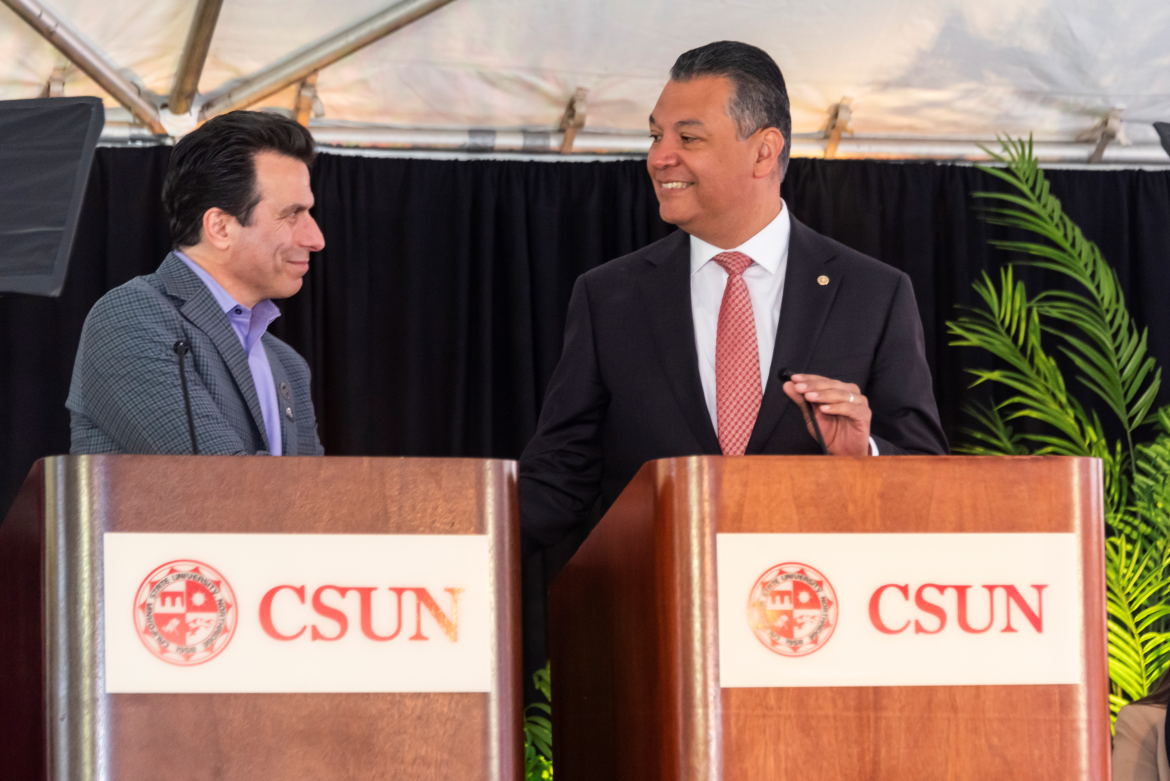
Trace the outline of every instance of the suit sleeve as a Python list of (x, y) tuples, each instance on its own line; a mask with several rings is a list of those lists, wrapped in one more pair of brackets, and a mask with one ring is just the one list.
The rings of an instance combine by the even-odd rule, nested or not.
[[(124, 286), (103, 297), (90, 312), (83, 327), (67, 404), (72, 416), (72, 453), (112, 452), (174, 455), (191, 454), (191, 444), (174, 342), (186, 338), (179, 313), (155, 291), (144, 287)], [(194, 365), (193, 354), (186, 357), (186, 374), (200, 453), (208, 455), (246, 455), (245, 445), (216, 406)]]
[(587, 521), (601, 491), (602, 461), (601, 429), (609, 401), (609, 393), (601, 375), (597, 357), (587, 281), (583, 275), (575, 284), (568, 309), (563, 352), (549, 384), (535, 435), (521, 457), (519, 467), (519, 488), (522, 542), (525, 555), (554, 545), (579, 525)]
[(872, 367), (866, 391), (872, 413), (871, 433), (882, 455), (946, 455), (949, 448), (939, 420), (930, 371), (926, 360), (924, 336), (910, 279), (902, 273), (894, 294)]

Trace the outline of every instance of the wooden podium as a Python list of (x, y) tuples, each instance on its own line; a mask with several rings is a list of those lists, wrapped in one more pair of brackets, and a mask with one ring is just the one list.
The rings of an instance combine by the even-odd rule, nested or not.
[[(519, 617), (519, 554), (514, 462), (462, 459), (81, 456), (48, 458), (36, 464), (0, 531), (0, 618), (7, 639), (0, 646), (0, 775), (6, 778), (99, 781), (118, 779), (483, 779), (517, 781), (523, 776)], [(430, 693), (247, 693), (173, 694), (107, 693), (104, 681), (102, 534), (109, 532), (168, 532), (356, 535), (485, 535), (491, 617), (482, 619), (495, 644), (490, 659), (490, 691)], [(255, 605), (240, 604), (240, 614), (254, 621)]]
[[(1103, 550), (1103, 511), (1100, 463), (1094, 459), (1042, 458), (893, 457), (852, 460), (817, 457), (693, 457), (645, 464), (552, 586), (550, 597), (552, 676), (555, 685), (554, 734), (557, 780), (618, 779), (693, 781), (805, 778), (819, 781), (985, 779), (1108, 780), (1109, 726)], [(1062, 533), (1074, 565), (1074, 604), (1082, 606), (1083, 624), (1071, 643), (1079, 648), (1079, 683), (1056, 685), (1003, 685), (721, 688), (720, 680), (720, 617), (717, 613), (717, 534), (756, 533)], [(841, 622), (866, 622), (865, 605), (841, 605)], [(907, 629), (905, 641), (934, 642)]]

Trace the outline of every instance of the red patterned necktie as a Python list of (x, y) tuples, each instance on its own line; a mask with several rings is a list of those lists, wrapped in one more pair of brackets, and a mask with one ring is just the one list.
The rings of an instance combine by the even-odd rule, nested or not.
[(753, 262), (751, 258), (739, 252), (724, 252), (715, 256), (713, 260), (727, 271), (728, 277), (719, 312), (716, 346), (716, 390), (718, 437), (724, 455), (744, 455), (762, 401), (762, 390), (755, 320), (749, 293), (742, 274)]

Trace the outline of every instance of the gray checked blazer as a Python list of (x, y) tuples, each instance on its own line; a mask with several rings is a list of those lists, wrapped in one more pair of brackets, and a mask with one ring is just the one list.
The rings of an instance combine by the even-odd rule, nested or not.
[[(202, 455), (267, 454), (269, 447), (259, 401), (245, 352), (227, 318), (206, 285), (172, 252), (154, 274), (138, 277), (104, 295), (90, 311), (83, 328), (66, 405), (71, 414), (71, 454), (191, 454), (191, 445), (174, 343), (184, 339), (190, 346), (186, 369), (198, 445)], [(286, 344), (267, 332), (262, 339), (277, 389), (281, 415), (283, 455), (322, 455), (310, 393), (310, 372), (305, 360)]]

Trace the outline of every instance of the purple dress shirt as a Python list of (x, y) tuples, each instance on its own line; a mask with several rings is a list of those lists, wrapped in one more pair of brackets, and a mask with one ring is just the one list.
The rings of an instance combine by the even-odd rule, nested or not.
[(236, 302), (210, 274), (182, 252), (176, 251), (176, 256), (186, 264), (200, 279), (210, 291), (227, 317), (245, 352), (259, 402), (265, 427), (271, 455), (278, 456), (282, 454), (282, 440), (280, 412), (274, 378), (261, 338), (268, 327), (281, 313), (271, 300), (266, 299), (259, 302), (251, 309)]

